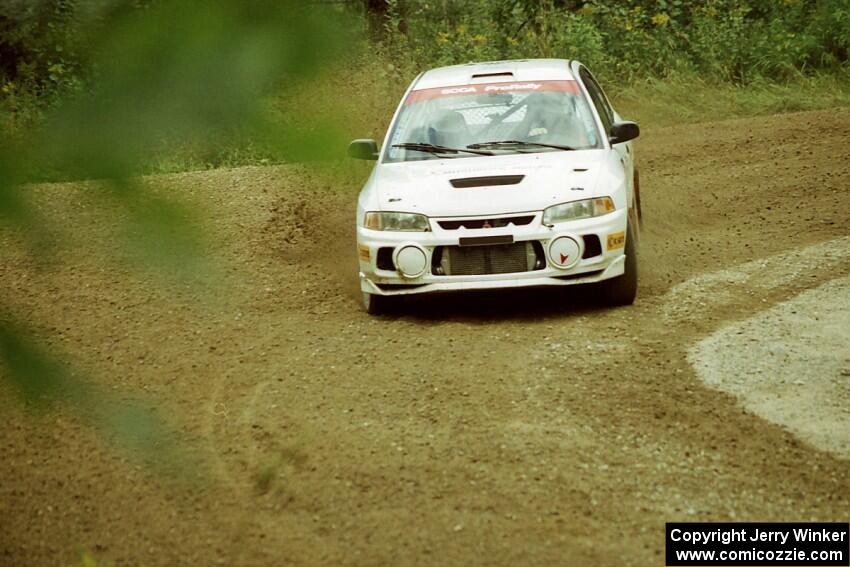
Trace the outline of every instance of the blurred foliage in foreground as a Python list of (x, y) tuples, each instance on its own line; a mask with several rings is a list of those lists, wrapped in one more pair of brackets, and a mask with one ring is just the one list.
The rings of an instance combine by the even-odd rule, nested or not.
[[(192, 212), (180, 204), (174, 191), (151, 191), (136, 179), (153, 155), (189, 145), (203, 152), (216, 147), (235, 133), (262, 142), (282, 158), (292, 155), (307, 159), (324, 151), (322, 129), (311, 123), (297, 131), (274, 120), (266, 98), (283, 87), (296, 88), (352, 43), (344, 11), (338, 6), (306, 6), (297, 1), (196, 0), (114, 2), (71, 0), (37, 2), (5, 0), (0, 18), (0, 48), (7, 116), (0, 134), (0, 225), (4, 238), (16, 240), (29, 250), (34, 264), (47, 271), (59, 256), (64, 236), (42, 219), (30, 200), (31, 182), (45, 179), (98, 179), (90, 194), (96, 207), (115, 213), (126, 226), (123, 245), (137, 252), (141, 268), (153, 267), (185, 284), (205, 279), (200, 260), (202, 237), (195, 231)], [(9, 380), (28, 402), (63, 401), (97, 425), (118, 434), (134, 451), (154, 448), (163, 428), (152, 412), (138, 404), (119, 403), (108, 393), (79, 378), (63, 363), (37, 345), (30, 328), (39, 324), (13, 312), (14, 299), (0, 294), (0, 376)], [(14, 128), (8, 102), (24, 88), (48, 100), (41, 117), (24, 128)], [(334, 124), (332, 110), (325, 109), (325, 123)]]

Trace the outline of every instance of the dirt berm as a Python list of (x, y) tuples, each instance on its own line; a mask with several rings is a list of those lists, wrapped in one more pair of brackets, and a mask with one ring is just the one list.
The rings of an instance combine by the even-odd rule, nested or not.
[[(850, 204), (850, 110), (844, 109), (646, 130), (637, 143), (645, 219), (640, 246), (640, 296), (633, 308), (594, 308), (588, 290), (569, 289), (443, 296), (413, 301), (391, 318), (370, 318), (360, 309), (352, 215), (358, 186), (332, 183), (299, 167), (249, 168), (192, 173), (144, 180), (154, 186), (174, 187), (206, 217), (223, 282), (196, 300), (194, 290), (174, 290), (114, 259), (125, 254), (111, 244), (118, 222), (94, 208), (88, 183), (33, 188), (44, 217), (71, 239), (49, 270), (39, 269), (10, 233), (0, 234), (0, 292), (18, 320), (35, 329), (50, 351), (72, 361), (107, 392), (156, 404), (175, 429), (206, 481), (173, 481), (134, 459), (66, 407), (28, 414), (3, 378), (0, 382), (0, 565), (70, 565), (82, 550), (120, 565), (661, 565), (665, 521), (847, 521), (850, 508), (850, 467), (846, 456), (806, 440), (830, 438), (836, 420), (808, 420), (824, 426), (806, 439), (777, 419), (760, 416), (738, 393), (704, 383), (687, 358), (696, 345), (711, 335), (777, 308), (800, 294), (850, 274), (846, 253)], [(816, 413), (815, 380), (801, 379), (796, 388)], [(847, 398), (847, 361), (838, 376), (827, 381)], [(800, 251), (810, 246), (843, 252), (818, 258)], [(812, 349), (786, 347), (783, 352), (804, 358)], [(725, 333), (720, 354), (737, 347)], [(776, 269), (757, 270), (747, 263), (762, 261)], [(726, 362), (723, 375), (737, 374)]]

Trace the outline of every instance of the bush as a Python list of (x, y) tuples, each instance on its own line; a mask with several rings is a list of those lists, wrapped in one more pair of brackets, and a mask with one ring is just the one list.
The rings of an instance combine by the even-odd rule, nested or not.
[(421, 0), (391, 1), (383, 42), (398, 54), (414, 53), (407, 60), (421, 68), (484, 60), (531, 57), (579, 58), (599, 74), (625, 82), (686, 72), (704, 73), (718, 80), (745, 84), (759, 77), (780, 81), (802, 70), (846, 68), (850, 43), (850, 0), (711, 0), (695, 3), (679, 0), (615, 0), (521, 2), (517, 0), (472, 1), (443, 3)]
[(16, 91), (42, 95), (49, 95), (66, 88), (79, 86), (79, 78), (81, 71), (81, 59), (80, 55), (82, 39), (78, 22), (82, 15), (75, 0), (58, 0), (54, 2), (27, 2), (23, 0), (6, 0), (0, 19), (0, 83), (7, 85), (14, 84)]

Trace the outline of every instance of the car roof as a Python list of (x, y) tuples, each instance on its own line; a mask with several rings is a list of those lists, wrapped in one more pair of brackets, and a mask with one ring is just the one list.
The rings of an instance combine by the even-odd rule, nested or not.
[(424, 72), (415, 83), (412, 90), (417, 90), (440, 87), (447, 87), (480, 83), (553, 80), (575, 80), (570, 68), (571, 60), (561, 59), (524, 59), (463, 64), (438, 68)]

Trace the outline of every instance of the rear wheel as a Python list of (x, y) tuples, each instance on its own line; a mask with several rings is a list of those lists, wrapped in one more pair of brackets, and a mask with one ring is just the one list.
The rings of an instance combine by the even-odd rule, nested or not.
[(599, 283), (600, 300), (607, 305), (616, 306), (633, 305), (637, 292), (638, 266), (635, 241), (631, 224), (627, 229), (625, 248), (625, 262), (624, 273), (620, 276), (603, 281)]
[(395, 302), (395, 298), (391, 297), (363, 292), (363, 301), (365, 309), (369, 315), (381, 315), (390, 312)]

